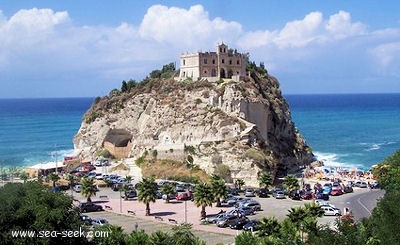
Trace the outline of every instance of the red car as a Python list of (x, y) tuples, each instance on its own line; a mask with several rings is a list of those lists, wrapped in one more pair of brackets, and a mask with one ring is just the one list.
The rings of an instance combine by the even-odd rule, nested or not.
[(309, 200), (313, 198), (313, 194), (310, 192), (306, 192), (302, 194), (301, 193), (301, 198), (304, 200)]
[(191, 200), (192, 196), (193, 195), (189, 192), (181, 192), (176, 196), (176, 200), (183, 200), (181, 201), (187, 200)]
[(336, 190), (332, 190), (330, 194), (330, 195), (335, 196), (342, 195), (343, 193), (344, 192), (340, 189), (334, 189)]

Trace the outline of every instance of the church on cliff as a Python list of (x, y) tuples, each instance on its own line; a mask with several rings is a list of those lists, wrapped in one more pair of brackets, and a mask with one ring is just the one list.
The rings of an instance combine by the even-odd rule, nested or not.
[(205, 78), (210, 81), (215, 81), (226, 78), (238, 81), (242, 79), (246, 76), (246, 55), (228, 48), (226, 44), (222, 43), (216, 46), (216, 52), (204, 52), (188, 53), (180, 55), (180, 70), (179, 79), (182, 80), (188, 78), (195, 80)]

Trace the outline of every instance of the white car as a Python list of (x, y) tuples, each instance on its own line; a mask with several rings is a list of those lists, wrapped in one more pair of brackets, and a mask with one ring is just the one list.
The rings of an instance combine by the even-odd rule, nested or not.
[(93, 218), (92, 221), (92, 225), (95, 226), (101, 226), (108, 225), (109, 223), (106, 219), (102, 218)]
[(324, 211), (324, 215), (327, 216), (340, 216), (341, 214), (341, 213), (340, 209), (335, 208), (328, 206), (321, 206), (322, 210)]

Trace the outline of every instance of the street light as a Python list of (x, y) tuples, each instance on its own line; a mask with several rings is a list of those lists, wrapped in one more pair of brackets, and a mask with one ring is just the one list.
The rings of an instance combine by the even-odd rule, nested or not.
[(120, 213), (122, 213), (122, 190), (121, 189), (123, 188), (119, 188), (120, 196)]
[(184, 219), (185, 217), (185, 223), (187, 223), (187, 200), (185, 200), (184, 203), (185, 203), (184, 208), (185, 206), (185, 214)]

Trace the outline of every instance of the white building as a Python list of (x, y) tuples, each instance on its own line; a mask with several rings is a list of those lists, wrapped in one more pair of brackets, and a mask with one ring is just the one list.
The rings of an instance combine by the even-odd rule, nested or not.
[(227, 78), (238, 81), (246, 75), (246, 58), (245, 54), (238, 53), (235, 51), (228, 49), (228, 46), (222, 43), (218, 45), (215, 52), (200, 52), (189, 54), (182, 54), (180, 57), (180, 72), (179, 79), (191, 78), (192, 80), (196, 80), (200, 78), (206, 78), (210, 81), (215, 81), (223, 78)]

